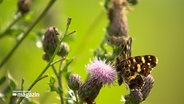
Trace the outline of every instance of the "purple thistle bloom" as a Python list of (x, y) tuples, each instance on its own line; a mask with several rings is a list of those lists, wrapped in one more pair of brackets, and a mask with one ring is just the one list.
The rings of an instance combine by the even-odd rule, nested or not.
[(93, 77), (95, 77), (98, 81), (98, 82), (103, 84), (107, 84), (109, 85), (113, 83), (116, 77), (116, 72), (117, 71), (113, 70), (113, 66), (109, 63), (107, 65), (106, 61), (98, 60), (100, 59), (95, 58), (95, 60), (86, 66), (86, 67), (89, 72), (90, 73), (91, 73)]
[(109, 63), (110, 64), (106, 64), (106, 61), (98, 60), (96, 57), (93, 62), (91, 61), (86, 67), (88, 71), (92, 76), (90, 76), (87, 80), (79, 89), (78, 94), (81, 100), (82, 100), (88, 103), (89, 104), (94, 104), (95, 100), (95, 99), (99, 93), (104, 84), (109, 84), (107, 85), (113, 84), (114, 81), (116, 77), (116, 72), (117, 71), (113, 70), (113, 66)]

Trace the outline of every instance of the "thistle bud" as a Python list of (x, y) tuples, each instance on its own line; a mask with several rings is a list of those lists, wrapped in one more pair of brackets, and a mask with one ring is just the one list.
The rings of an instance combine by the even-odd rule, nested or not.
[(49, 59), (50, 59), (50, 58), (53, 54), (56, 48), (59, 41), (59, 39), (57, 35), (59, 34), (58, 31), (58, 29), (54, 27), (49, 27), (45, 33), (44, 35), (43, 44), (43, 48), (44, 52), (48, 55)]
[(30, 9), (31, 5), (31, 1), (29, 0), (18, 0), (17, 7), (18, 7), (18, 11), (22, 13), (20, 14), (24, 14), (27, 13)]
[(145, 83), (140, 90), (131, 90), (130, 94), (126, 95), (125, 95), (124, 99), (125, 97), (126, 103), (124, 104), (138, 104), (143, 101), (147, 98), (153, 86), (154, 82), (154, 80), (152, 76), (150, 75), (149, 75), (146, 77), (143, 76), (143, 80)]
[(48, 62), (50, 59), (49, 55), (45, 53), (44, 53), (42, 57), (42, 59)]
[(108, 13), (109, 21), (110, 21), (108, 29), (108, 35), (113, 36), (111, 35), (116, 36), (128, 36), (128, 24), (126, 15), (126, 11), (123, 9), (126, 7), (126, 3), (125, 5), (124, 0), (115, 0), (113, 1), (112, 2), (112, 7), (109, 8)]
[(58, 51), (57, 55), (63, 57), (68, 55), (69, 51), (69, 45), (67, 43), (63, 42), (60, 44), (60, 47)]
[(73, 90), (74, 90), (74, 91), (79, 89), (79, 88), (82, 84), (82, 82), (81, 77), (77, 74), (73, 74), (69, 77), (68, 82), (68, 87)]
[(124, 96), (126, 97), (124, 97), (126, 101), (125, 104), (138, 104), (143, 100), (142, 95), (142, 93), (138, 90), (131, 90), (130, 94), (126, 95)]
[(150, 73), (147, 77), (143, 77), (143, 79), (145, 83), (142, 87), (141, 90), (141, 92), (143, 96), (143, 100), (145, 100), (148, 96), (154, 84), (154, 79)]
[(98, 79), (94, 77), (90, 77), (79, 89), (78, 94), (81, 100), (82, 99), (84, 101), (89, 102), (93, 102), (99, 93), (103, 85), (102, 83), (99, 83)]

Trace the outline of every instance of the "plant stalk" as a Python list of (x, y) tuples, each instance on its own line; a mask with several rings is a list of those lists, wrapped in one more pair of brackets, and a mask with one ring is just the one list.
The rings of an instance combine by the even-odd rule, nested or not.
[(35, 26), (44, 16), (52, 6), (56, 0), (50, 0), (50, 1), (47, 6), (41, 14), (36, 20), (30, 27), (27, 31), (23, 33), (23, 36), (16, 44), (12, 49), (3, 60), (0, 64), (0, 70), (2, 67), (8, 60), (13, 54), (23, 41), (28, 35)]

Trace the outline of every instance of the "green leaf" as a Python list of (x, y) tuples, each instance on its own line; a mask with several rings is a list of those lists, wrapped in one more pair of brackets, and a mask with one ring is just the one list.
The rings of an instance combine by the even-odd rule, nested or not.
[(110, 0), (105, 0), (104, 7), (106, 9), (110, 8), (108, 7)]
[(65, 77), (66, 80), (68, 80), (71, 74), (71, 72), (66, 72)]
[(0, 85), (4, 83), (6, 81), (7, 77), (5, 76), (3, 76), (0, 80)]
[(17, 87), (15, 86), (17, 86), (14, 80), (10, 79), (10, 84), (9, 85), (12, 91), (13, 90)]
[(16, 89), (16, 85), (14, 81), (10, 79), (9, 78), (9, 83), (3, 91), (2, 93), (3, 93), (6, 98), (8, 98), (12, 96), (12, 91)]
[(71, 63), (73, 60), (74, 59), (67, 59), (66, 62), (65, 66), (63, 68), (62, 72), (67, 72), (68, 71), (68, 67)]
[(10, 82), (9, 81), (9, 85), (12, 90), (16, 88), (16, 86), (17, 86), (15, 81), (11, 75), (12, 74), (8, 73), (8, 78)]
[(56, 82), (54, 77), (52, 75), (50, 78), (50, 82), (48, 84), (50, 88), (50, 91), (57, 91), (57, 89), (54, 84), (56, 83), (54, 82)]
[(54, 85), (55, 81), (55, 79), (52, 75), (50, 78), (50, 84), (53, 85)]
[(59, 87), (58, 86), (57, 90), (58, 88), (57, 93), (62, 94), (63, 92), (63, 90)]

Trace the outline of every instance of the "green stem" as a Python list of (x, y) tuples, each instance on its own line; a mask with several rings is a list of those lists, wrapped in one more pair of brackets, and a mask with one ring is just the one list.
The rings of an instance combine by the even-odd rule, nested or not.
[(25, 90), (24, 89), (23, 87), (24, 83), (24, 79), (22, 77), (21, 86), (21, 91)]
[[(59, 87), (63, 92), (62, 79), (62, 70), (61, 69), (62, 61), (60, 61), (59, 69), (58, 76), (58, 83)], [(59, 93), (61, 104), (64, 104), (63, 93), (64, 92), (60, 93)]]
[(13, 20), (5, 30), (1, 33), (0, 34), (0, 39), (4, 37), (5, 36), (7, 31), (10, 29), (11, 29), (11, 28), (15, 23), (21, 19), (21, 17), (23, 17), (23, 15), (21, 15), (19, 12), (16, 16), (15, 14), (15, 18)]
[[(52, 63), (51, 64), (53, 71), (56, 76), (58, 81), (58, 85), (61, 90), (63, 90), (62, 83), (62, 74), (61, 67), (62, 63), (65, 58), (63, 58), (61, 59), (56, 61)], [(63, 104), (64, 104), (64, 102), (63, 93), (58, 92), (60, 93), (58, 93), (60, 97), (60, 103)], [(59, 61), (60, 61), (59, 70), (59, 71), (57, 74), (56, 67), (55, 69), (54, 64), (58, 62)]]
[[(34, 81), (34, 83), (32, 83), (32, 84), (28, 90), (26, 91), (30, 91), (30, 90), (36, 83), (45, 78), (49, 76), (48, 75), (44, 75), (44, 76), (39, 78)], [(19, 97), (17, 104), (20, 104), (21, 102), (24, 98), (25, 97), (21, 97), (20, 99)]]
[(66, 59), (65, 56), (64, 58), (57, 60), (51, 63), (51, 65), (53, 65), (57, 63)]
[[(59, 70), (58, 74), (55, 67), (54, 66), (54, 65), (51, 65), (54, 73), (56, 76), (58, 81), (58, 85), (61, 90), (62, 90), (61, 76), (62, 72), (61, 74)], [(58, 93), (60, 97), (60, 103), (63, 104), (64, 104), (63, 94), (62, 93)]]
[[(5, 61), (4, 59), (0, 65), (1, 68), (3, 65), (13, 53), (15, 50), (25, 38), (28, 34), (38, 22), (46, 13), (49, 9), (54, 3), (56, 0), (51, 0), (45, 9), (35, 22), (30, 28), (29, 30), (28, 28), (28, 32), (27, 30), (24, 35), (12, 50), (5, 59)], [(53, 61), (56, 54), (59, 48), (59, 45), (58, 45), (53, 55), (47, 65), (39, 75), (36, 79), (30, 86), (27, 91), (30, 91), (34, 85), (38, 82), (44, 73), (46, 72), (50, 65)], [(20, 97), (17, 103), (18, 104), (22, 103), (21, 102), (24, 98), (25, 97), (21, 97), (21, 99)], [(61, 39), (60, 44), (62, 40), (63, 39)]]
[(23, 36), (12, 49), (3, 60), (0, 64), (0, 68), (4, 65), (13, 54), (15, 51), (23, 41), (28, 35), (30, 32), (35, 26), (44, 16), (54, 3), (56, 0), (50, 0), (50, 1), (45, 9), (42, 13), (30, 27), (24, 34), (23, 32)]
[(106, 10), (109, 8), (109, 4), (110, 0), (105, 0), (104, 6)]
[(58, 79), (58, 75), (55, 67), (53, 66), (55, 65), (51, 65), (54, 73)]
[[(61, 89), (62, 90), (61, 78), (60, 71), (57, 73), (56, 68), (55, 69), (54, 64), (58, 62), (58, 61), (62, 62), (60, 61), (64, 61), (62, 60), (65, 59), (65, 58), (58, 60), (55, 62), (51, 63), (52, 68), (54, 73), (56, 76), (58, 81), (58, 85)], [(62, 93), (58, 93), (60, 97), (60, 103), (63, 104), (64, 104), (63, 94)]]
[[(68, 34), (64, 34), (64, 36), (62, 36), (55, 50), (53, 55), (49, 61), (47, 65), (42, 71), (36, 79), (35, 81), (34, 79), (34, 81), (30, 86), (27, 91), (30, 91), (32, 88), (37, 82), (37, 80), (41, 78), (42, 76), (47, 70), (51, 65), (53, 62), (54, 58), (56, 55), (59, 49), (60, 45), (63, 40), (65, 35), (66, 35)], [(20, 97), (17, 104), (20, 104), (21, 102), (24, 98), (23, 96), (21, 99)], [(67, 22), (67, 25), (66, 29), (68, 29), (69, 25), (68, 22), (72, 22), (70, 21)], [(55, 0), (51, 3), (53, 4), (53, 3)], [(69, 34), (71, 34), (70, 32)], [(53, 0), (51, 0), (51, 1), (52, 1)], [(66, 33), (66, 32), (65, 31), (65, 33)], [(72, 31), (72, 33), (73, 33), (73, 32)], [(67, 31), (67, 30), (66, 30), (66, 31)]]
[(79, 102), (77, 95), (77, 91), (75, 91), (77, 90), (73, 91), (76, 98), (76, 103), (78, 104)]
[(104, 46), (107, 41), (107, 38), (105, 34), (103, 41), (102, 39), (102, 41), (100, 45), (100, 47), (104, 52), (105, 55), (107, 52), (107, 51)]
[[(58, 82), (58, 84), (59, 88), (63, 91), (62, 80), (62, 72), (61, 67), (63, 60), (61, 60), (60, 63), (59, 68), (59, 72), (57, 73), (56, 74)], [(67, 23), (67, 24), (64, 34), (63, 39), (66, 35), (67, 36), (74, 33), (75, 31), (72, 32), (68, 34), (67, 35), (69, 27), (71, 22), (71, 18), (68, 18)], [(59, 94), (60, 98), (60, 103), (63, 104), (64, 104), (63, 92), (60, 92)], [(60, 45), (62, 41), (57, 45), (57, 47), (60, 46)], [(65, 59), (65, 58), (64, 57), (64, 59)]]

